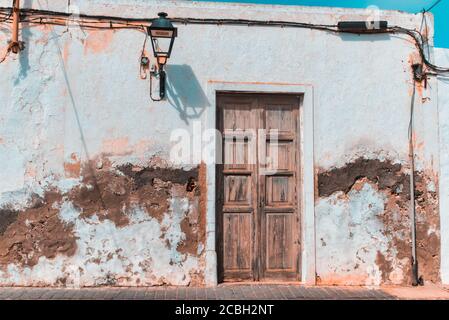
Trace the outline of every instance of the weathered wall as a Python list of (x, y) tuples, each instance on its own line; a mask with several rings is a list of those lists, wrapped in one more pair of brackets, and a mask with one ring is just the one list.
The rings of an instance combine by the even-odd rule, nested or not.
[[(439, 77), (438, 82), (438, 109), (439, 113), (440, 143), (440, 201), (441, 223), (441, 279), (444, 284), (449, 284), (449, 75)], [(435, 49), (435, 60), (438, 65), (445, 66), (449, 66), (449, 49)]]
[[(170, 134), (174, 129), (185, 128), (191, 131), (195, 120), (205, 123), (211, 107), (208, 84), (212, 81), (307, 84), (313, 86), (315, 168), (316, 172), (316, 275), (319, 283), (372, 284), (409, 282), (411, 245), (408, 206), (409, 188), (408, 129), (413, 88), (411, 66), (418, 58), (414, 44), (405, 36), (373, 35), (367, 36), (345, 35), (302, 29), (230, 26), (178, 25), (179, 33), (168, 67), (168, 101), (150, 102), (148, 81), (139, 78), (139, 61), (144, 35), (136, 30), (94, 31), (45, 26), (24, 27), (21, 36), (28, 46), (18, 57), (12, 56), (1, 66), (0, 158), (3, 167), (0, 171), (0, 283), (4, 285), (114, 284), (119, 285), (202, 284), (204, 275), (205, 217), (205, 172), (198, 163), (175, 167), (169, 160)], [(437, 110), (434, 83), (431, 79), (427, 87), (419, 85), (415, 97), (415, 130), (418, 219), (419, 256), (424, 280), (439, 281), (439, 251)], [(98, 1), (72, 1), (85, 13), (137, 17), (156, 16), (157, 11), (166, 11), (172, 17), (235, 18), (300, 21), (333, 24), (342, 19), (364, 20), (368, 15), (362, 10), (243, 5), (234, 4), (123, 0), (113, 2)], [(396, 12), (383, 12), (381, 17), (392, 24), (419, 29), (422, 17)], [(25, 1), (25, 6), (65, 11), (66, 1)], [(10, 35), (8, 26), (1, 24), (0, 42), (4, 48)], [(187, 187), (190, 177), (198, 182), (193, 191)], [(1, 7), (11, 4), (1, 0)]]

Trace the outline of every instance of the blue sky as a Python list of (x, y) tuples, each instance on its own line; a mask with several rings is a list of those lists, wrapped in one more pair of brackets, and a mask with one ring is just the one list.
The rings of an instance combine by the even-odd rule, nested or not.
[[(414, 13), (422, 11), (423, 8), (428, 8), (437, 1), (435, 0), (372, 0), (368, 1), (358, 0), (201, 0), (205, 1), (234, 2), (251, 3), (273, 4), (294, 5), (328, 6), (344, 7), (365, 8), (371, 5), (375, 5), (382, 9), (395, 9)], [(449, 48), (449, 0), (442, 0), (432, 11), (435, 17), (435, 46)]]

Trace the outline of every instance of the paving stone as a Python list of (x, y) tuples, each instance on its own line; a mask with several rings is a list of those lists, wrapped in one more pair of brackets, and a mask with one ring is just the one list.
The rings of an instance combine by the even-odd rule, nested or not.
[(234, 299), (242, 300), (245, 299), (244, 294), (241, 288), (241, 285), (238, 285), (234, 287), (233, 290)]
[(44, 300), (53, 300), (58, 294), (58, 292), (57, 291), (53, 289), (50, 289), (48, 290), (44, 293), (42, 294), (41, 299)]
[(16, 300), (20, 299), (21, 296), (26, 295), (27, 289), (23, 289), (13, 288), (15, 289), (8, 290), (7, 294), (5, 299), (8, 300)]
[(205, 300), (207, 297), (206, 293), (206, 289), (204, 288), (196, 288), (196, 299), (201, 300)]
[(323, 300), (331, 300), (335, 299), (335, 293), (325, 287), (317, 287), (316, 289), (315, 287), (314, 295), (316, 295), (318, 299)]
[(329, 300), (340, 300), (344, 299), (344, 297), (340, 292), (340, 291), (332, 287), (323, 287), (322, 289), (325, 293), (326, 299)]
[(40, 289), (34, 288), (36, 289), (25, 289), (25, 290), (22, 295), (18, 296), (18, 299), (23, 300), (33, 300), (40, 299), (38, 298), (42, 295), (42, 291)]
[(345, 289), (337, 288), (333, 288), (333, 290), (332, 290), (335, 294), (335, 299), (340, 300), (344, 300), (353, 299), (354, 296), (357, 296), (357, 294), (353, 291)]
[[(257, 298), (255, 299), (264, 299), (265, 295), (263, 292), (259, 292), (259, 286), (256, 284), (255, 284), (251, 286), (253, 292), (255, 297)], [(261, 291), (263, 291), (262, 289)]]
[(216, 288), (208, 288), (206, 291), (206, 299), (211, 300), (217, 300), (219, 299), (217, 295), (217, 292)]
[(217, 288), (217, 295), (221, 297), (225, 300), (233, 299), (234, 298), (234, 294), (232, 289), (231, 288), (223, 287), (219, 287), (221, 288)]
[(243, 295), (244, 299), (252, 299), (252, 300), (256, 299), (256, 297), (252, 288), (252, 285), (248, 285), (250, 286), (241, 286), (240, 289)]
[(177, 289), (177, 300), (185, 300), (186, 298), (186, 288), (182, 287)]
[(289, 292), (291, 299), (297, 300), (304, 299), (305, 297), (305, 296), (301, 291), (301, 287), (299, 286), (288, 286), (287, 289)]
[(167, 289), (166, 292), (165, 299), (168, 300), (176, 300), (177, 298), (177, 289), (170, 288), (172, 289)]
[(156, 291), (151, 288), (147, 288), (145, 291), (144, 298), (142, 299), (147, 300), (154, 300), (155, 292)]
[(164, 288), (160, 287), (155, 291), (155, 294), (154, 299), (157, 300), (163, 300), (165, 299), (165, 295), (166, 291)]
[(187, 288), (186, 289), (186, 299), (189, 300), (196, 300), (196, 288), (193, 288), (189, 287)]
[(278, 286), (276, 285), (269, 285), (269, 291), (271, 294), (273, 299), (280, 300), (284, 300), (285, 298), (279, 290)]

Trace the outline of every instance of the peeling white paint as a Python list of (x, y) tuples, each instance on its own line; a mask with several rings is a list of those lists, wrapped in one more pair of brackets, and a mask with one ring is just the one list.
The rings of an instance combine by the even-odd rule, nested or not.
[(384, 227), (379, 217), (384, 211), (384, 206), (387, 198), (383, 193), (378, 191), (377, 187), (368, 182), (359, 190), (353, 189), (346, 195), (342, 192), (337, 192), (326, 198), (320, 199), (316, 206), (317, 242), (317, 274), (321, 279), (323, 283), (338, 283), (342, 280), (344, 284), (351, 285), (363, 284), (368, 285), (381, 285), (381, 272), (376, 263), (376, 257), (378, 251), (386, 254), (389, 239), (383, 233)]
[(25, 162), (24, 155), (18, 150), (16, 146), (10, 145), (0, 144), (0, 163), (2, 164), (2, 168), (0, 171), (0, 194), (1, 194), (23, 188), (24, 184), (25, 166)]

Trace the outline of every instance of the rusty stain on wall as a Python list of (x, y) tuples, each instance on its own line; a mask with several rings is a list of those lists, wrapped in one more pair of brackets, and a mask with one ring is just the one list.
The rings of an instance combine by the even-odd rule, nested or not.
[(81, 163), (76, 153), (72, 153), (70, 159), (70, 161), (64, 163), (64, 169), (66, 177), (71, 178), (76, 178), (80, 176), (81, 167)]

